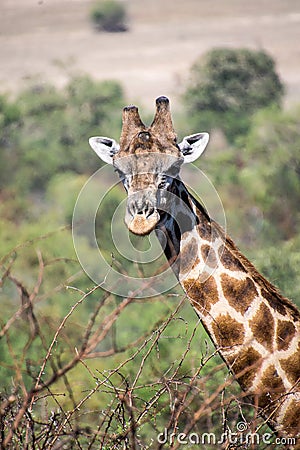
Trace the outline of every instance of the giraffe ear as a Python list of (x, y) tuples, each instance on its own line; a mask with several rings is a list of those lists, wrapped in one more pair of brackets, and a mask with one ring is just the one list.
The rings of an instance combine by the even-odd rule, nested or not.
[(89, 139), (89, 143), (92, 148), (101, 159), (105, 162), (109, 164), (113, 164), (113, 156), (118, 152), (120, 148), (118, 143), (113, 139), (105, 137), (92, 137)]
[(199, 158), (205, 149), (208, 143), (209, 139), (209, 134), (205, 132), (201, 133), (198, 133), (187, 136), (183, 139), (181, 143), (179, 143), (179, 147), (184, 157), (184, 163), (189, 163), (194, 161)]

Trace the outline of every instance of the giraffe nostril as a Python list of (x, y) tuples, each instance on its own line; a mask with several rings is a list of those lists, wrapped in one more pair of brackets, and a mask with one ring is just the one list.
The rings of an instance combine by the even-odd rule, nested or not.
[(135, 202), (131, 201), (129, 201), (128, 204), (128, 210), (133, 217), (136, 213), (136, 206)]
[(135, 204), (134, 206), (130, 208), (130, 212), (134, 214), (131, 215), (143, 215), (147, 218), (152, 215), (155, 211), (154, 207), (151, 205), (146, 205), (145, 207), (137, 208), (137, 207)]
[(148, 206), (145, 211), (145, 213), (146, 217), (147, 217), (151, 216), (154, 212), (154, 208), (153, 207), (148, 205)]
[(128, 199), (127, 204), (127, 210), (128, 212), (132, 217), (137, 216), (144, 216), (146, 219), (155, 214), (156, 210), (154, 205), (151, 200), (147, 199), (142, 199), (136, 196), (132, 196), (132, 198)]

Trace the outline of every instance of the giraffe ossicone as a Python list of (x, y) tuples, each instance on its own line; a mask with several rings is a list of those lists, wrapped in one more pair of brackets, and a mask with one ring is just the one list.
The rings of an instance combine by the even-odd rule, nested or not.
[(258, 272), (245, 256), (241, 254), (233, 242), (216, 222), (210, 218), (206, 210), (190, 193), (180, 178), (180, 169), (183, 164), (196, 160), (206, 148), (209, 137), (207, 133), (198, 133), (185, 137), (179, 144), (173, 127), (169, 103), (167, 97), (159, 97), (156, 101), (156, 114), (149, 128), (144, 125), (135, 106), (126, 107), (123, 111), (123, 124), (119, 145), (115, 140), (105, 137), (92, 137), (89, 144), (105, 162), (113, 165), (119, 174), (128, 195), (126, 208), (125, 223), (130, 231), (139, 235), (145, 235), (155, 230), (170, 264), (196, 312), (221, 356), (243, 389), (272, 428), (285, 436), (300, 436), (300, 313), (294, 304), (280, 294), (278, 290)]

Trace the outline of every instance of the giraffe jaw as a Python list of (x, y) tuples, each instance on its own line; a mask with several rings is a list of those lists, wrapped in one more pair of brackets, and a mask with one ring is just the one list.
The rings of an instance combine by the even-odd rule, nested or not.
[(142, 236), (149, 234), (155, 227), (159, 221), (160, 217), (159, 213), (155, 210), (151, 215), (147, 217), (145, 214), (137, 214), (132, 218), (128, 220), (125, 216), (125, 222), (129, 230), (130, 231), (134, 234)]

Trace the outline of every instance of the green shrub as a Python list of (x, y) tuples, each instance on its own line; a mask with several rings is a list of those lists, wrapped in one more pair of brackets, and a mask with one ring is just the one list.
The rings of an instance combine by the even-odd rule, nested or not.
[(127, 30), (126, 21), (126, 12), (125, 8), (122, 4), (117, 1), (109, 0), (104, 0), (96, 3), (93, 8), (91, 12), (91, 18), (96, 27), (96, 29), (111, 32), (122, 32)]
[(54, 86), (43, 83), (39, 83), (22, 90), (14, 102), (0, 98), (0, 188), (8, 188), (13, 186), (16, 191), (20, 193), (36, 190), (43, 191), (53, 174), (69, 171), (80, 173), (93, 173), (95, 169), (100, 166), (100, 160), (91, 150), (87, 142), (88, 136), (105, 134), (110, 129), (110, 135), (119, 136), (121, 123), (120, 111), (125, 102), (121, 85), (114, 81), (95, 81), (86, 75), (73, 77), (65, 88), (60, 90)]
[(249, 130), (252, 114), (258, 110), (273, 105), (280, 106), (284, 91), (283, 86), (276, 72), (274, 60), (265, 51), (256, 51), (245, 49), (233, 49), (219, 48), (208, 52), (205, 57), (196, 61), (191, 70), (191, 79), (184, 96), (185, 102), (189, 111), (203, 127), (222, 129), (228, 139), (233, 141), (237, 136), (246, 134)]

